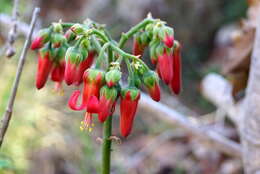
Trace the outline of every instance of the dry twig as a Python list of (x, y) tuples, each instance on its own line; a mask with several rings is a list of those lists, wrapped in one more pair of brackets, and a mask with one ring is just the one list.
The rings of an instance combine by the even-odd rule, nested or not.
[(1, 121), (0, 134), (0, 148), (2, 144), (3, 143), (4, 137), (8, 128), (10, 120), (11, 120), (13, 108), (14, 103), (17, 92), (18, 87), (20, 79), (24, 65), (26, 58), (27, 53), (31, 39), (32, 35), (38, 15), (40, 11), (40, 9), (39, 8), (35, 8), (33, 14), (30, 26), (30, 30), (28, 35), (27, 36), (22, 52), (20, 57), (19, 62), (17, 69), (16, 76), (13, 85), (11, 93), (6, 110), (3, 116)]
[(14, 49), (13, 45), (17, 37), (17, 24), (18, 26), (17, 17), (19, 16), (18, 9), (19, 0), (14, 0), (13, 10), (12, 15), (12, 28), (11, 28), (9, 33), (8, 36), (6, 46), (6, 53), (5, 53), (8, 58), (12, 57), (15, 53), (15, 49)]
[(241, 157), (241, 148), (239, 144), (230, 140), (223, 136), (212, 130), (204, 131), (206, 130), (201, 129), (195, 124), (194, 124), (188, 119), (183, 115), (164, 105), (163, 104), (152, 101), (147, 95), (143, 94), (142, 95), (139, 105), (142, 108), (148, 111), (166, 121), (170, 123), (176, 124), (181, 127), (188, 131), (190, 133), (198, 137), (211, 143), (212, 146), (221, 151), (227, 154), (232, 156)]

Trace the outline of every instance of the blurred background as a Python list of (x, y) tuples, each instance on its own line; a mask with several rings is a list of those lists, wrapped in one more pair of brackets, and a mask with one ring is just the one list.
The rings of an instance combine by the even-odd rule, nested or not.
[[(240, 25), (239, 20), (247, 16), (248, 0), (219, 0), (215, 1), (202, 0), (74, 0), (20, 0), (19, 7), (19, 20), (29, 24), (32, 12), (35, 6), (41, 7), (40, 19), (37, 24), (38, 28), (50, 25), (51, 22), (56, 22), (60, 20), (67, 22), (82, 22), (86, 17), (106, 25), (115, 40), (120, 39), (120, 34), (139, 22), (151, 11), (153, 17), (167, 21), (168, 25), (175, 29), (175, 38), (181, 42), (183, 49), (182, 54), (183, 76), (183, 90), (180, 96), (173, 96), (167, 86), (162, 84), (163, 93), (161, 102), (171, 107), (184, 115), (197, 117), (201, 120), (214, 119), (215, 107), (200, 94), (200, 81), (209, 72), (223, 73), (223, 64), (226, 49), (230, 43), (228, 34)], [(46, 87), (38, 91), (35, 87), (35, 76), (37, 60), (36, 52), (29, 51), (26, 63), (14, 108), (13, 118), (0, 153), (0, 174), (94, 174), (100, 172), (100, 144), (96, 139), (102, 136), (101, 126), (97, 123), (92, 132), (80, 131), (79, 127), (85, 113), (72, 111), (67, 106), (67, 102), (70, 95), (75, 88), (68, 88), (64, 85), (64, 96), (53, 92), (53, 83), (48, 83)], [(148, 174), (169, 174), (200, 173), (208, 174), (221, 173), (242, 173), (240, 160), (232, 159), (214, 150), (200, 146), (200, 141), (192, 138), (179, 128), (162, 120), (143, 109), (139, 109), (136, 118), (133, 133), (119, 145), (114, 142), (112, 161), (112, 173), (117, 174), (133, 173)], [(15, 43), (16, 55), (11, 59), (6, 59), (1, 49), (0, 62), (0, 118), (3, 114), (10, 94), (10, 90), (14, 78), (18, 60), (24, 41), (24, 36), (20, 35)], [(0, 0), (0, 14), (12, 15), (13, 2), (9, 0)], [(9, 28), (0, 21), (0, 48), (4, 46)], [(118, 116), (117, 108), (113, 129), (113, 134), (119, 137)], [(234, 140), (238, 139), (230, 123), (229, 125)], [(129, 41), (126, 47), (127, 52), (131, 51), (132, 41)], [(145, 54), (147, 60), (149, 55), (148, 50)], [(229, 78), (227, 70), (225, 76)]]

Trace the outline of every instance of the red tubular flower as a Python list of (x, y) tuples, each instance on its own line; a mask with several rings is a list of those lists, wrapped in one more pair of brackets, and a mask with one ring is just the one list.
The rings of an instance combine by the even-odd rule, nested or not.
[(44, 48), (40, 50), (38, 58), (38, 66), (36, 76), (36, 85), (37, 89), (41, 89), (45, 84), (48, 78), (50, 72), (52, 68), (53, 63), (50, 57), (50, 51), (46, 48)]
[(115, 103), (117, 98), (117, 91), (115, 87), (110, 88), (107, 86), (103, 86), (100, 91), (100, 108), (98, 117), (99, 121), (103, 123), (107, 118), (107, 117), (111, 115), (114, 110)]
[(90, 96), (87, 102), (87, 112), (92, 113), (99, 113), (100, 109), (100, 105), (97, 97), (95, 96)]
[(78, 98), (80, 94), (80, 91), (75, 91), (70, 98), (68, 103), (70, 108), (74, 110), (81, 110), (87, 107), (87, 104), (90, 97), (93, 96), (99, 97), (99, 93), (100, 89), (104, 84), (104, 72), (101, 71), (96, 69), (89, 69), (84, 73), (83, 77), (84, 85), (83, 89), (83, 93), (82, 102), (80, 106), (76, 106)]
[(121, 91), (121, 95), (120, 112), (120, 127), (122, 136), (127, 137), (131, 132), (133, 124), (139, 99), (140, 99), (140, 92), (138, 89), (134, 88), (126, 88)]
[(78, 49), (79, 48), (73, 47), (69, 47), (67, 51), (65, 57), (66, 63), (65, 70), (65, 74), (64, 79), (65, 77), (65, 83), (66, 81), (67, 85), (70, 85), (74, 83), (77, 75), (77, 71), (79, 64), (83, 61), (83, 57), (81, 53)]
[(32, 41), (31, 48), (33, 50), (37, 49), (42, 48), (44, 44), (50, 40), (50, 29), (43, 29), (41, 30), (40, 30), (36, 38)]
[(91, 51), (88, 53), (88, 57), (82, 62), (80, 64), (78, 68), (77, 72), (75, 76), (75, 80), (74, 80), (76, 85), (80, 85), (82, 83), (83, 79), (83, 75), (85, 70), (89, 68), (92, 64), (94, 60), (96, 53), (95, 51)]
[(62, 82), (64, 78), (65, 67), (65, 63), (64, 61), (55, 65), (54, 66), (53, 70), (52, 68), (51, 77), (52, 81), (57, 82)]
[(160, 101), (160, 89), (158, 79), (158, 77), (154, 71), (149, 71), (145, 73), (143, 79), (144, 84), (148, 90), (149, 94), (153, 100), (158, 101), (156, 102)]
[(173, 65), (172, 56), (167, 53), (165, 49), (163, 55), (159, 55), (158, 58), (158, 66), (160, 73), (159, 73), (163, 81), (167, 84), (169, 84), (171, 82), (173, 75), (173, 71), (172, 67)]
[(52, 69), (51, 76), (52, 81), (56, 82), (55, 83), (55, 91), (62, 91), (62, 83), (64, 79), (65, 66), (65, 62), (63, 61), (59, 63), (58, 62), (55, 66), (54, 64), (54, 68)]
[(182, 79), (181, 78), (181, 60), (180, 45), (178, 41), (175, 41), (173, 57), (173, 76), (170, 86), (171, 84), (171, 88), (175, 94), (179, 94), (181, 90)]

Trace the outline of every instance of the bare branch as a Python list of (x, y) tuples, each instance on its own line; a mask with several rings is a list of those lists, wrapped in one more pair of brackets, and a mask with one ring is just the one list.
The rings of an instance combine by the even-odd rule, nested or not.
[(253, 50), (251, 58), (250, 70), (248, 82), (245, 99), (241, 115), (242, 115), (241, 127), (240, 132), (242, 141), (243, 149), (243, 158), (245, 173), (250, 174), (260, 174), (260, 87), (259, 89), (260, 83), (260, 20), (259, 15), (260, 17), (260, 12), (258, 12), (257, 24), (256, 31), (255, 41)]
[(29, 34), (27, 36), (22, 52), (20, 57), (19, 62), (17, 69), (15, 80), (14, 80), (12, 89), (11, 94), (9, 99), (8, 104), (6, 108), (6, 111), (3, 116), (1, 121), (0, 134), (0, 148), (3, 142), (4, 138), (4, 137), (8, 128), (10, 120), (11, 120), (13, 108), (14, 103), (17, 92), (18, 87), (20, 79), (24, 65), (26, 58), (27, 53), (31, 40), (32, 35), (35, 25), (37, 19), (39, 14), (40, 10), (39, 8), (35, 8), (33, 14), (30, 26)]
[(177, 125), (183, 128), (189, 132), (190, 133), (206, 141), (211, 143), (210, 145), (214, 146), (217, 149), (227, 154), (232, 156), (241, 157), (241, 148), (239, 144), (228, 139), (219, 134), (212, 130), (205, 131), (192, 122), (185, 116), (160, 103), (155, 102), (150, 99), (147, 95), (143, 94), (142, 95), (141, 99), (139, 103), (140, 108), (142, 108), (146, 110), (166, 121)]
[(13, 10), (12, 19), (12, 27), (9, 32), (6, 45), (6, 55), (9, 59), (11, 57), (15, 54), (15, 50), (13, 46), (13, 45), (17, 37), (17, 27), (18, 21), (17, 23), (18, 12), (18, 8), (19, 0), (14, 0)]

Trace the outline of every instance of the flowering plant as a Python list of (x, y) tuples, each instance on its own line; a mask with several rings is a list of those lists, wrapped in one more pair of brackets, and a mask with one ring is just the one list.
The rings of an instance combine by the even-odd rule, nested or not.
[[(36, 87), (39, 89), (43, 88), (49, 76), (55, 83), (55, 90), (62, 91), (62, 83), (78, 86), (83, 83), (83, 91), (77, 90), (73, 92), (68, 102), (68, 106), (74, 111), (85, 110), (85, 115), (81, 127), (82, 130), (86, 129), (92, 132), (93, 122), (93, 117), (97, 116), (99, 121), (104, 124), (103, 147), (103, 157), (102, 174), (109, 173), (110, 169), (110, 159), (111, 137), (112, 116), (116, 106), (117, 100), (120, 100), (120, 128), (122, 137), (127, 137), (131, 132), (139, 100), (141, 96), (140, 91), (141, 84), (143, 85), (153, 100), (160, 101), (160, 93), (159, 78), (172, 89), (175, 94), (179, 94), (181, 89), (181, 68), (180, 45), (178, 41), (174, 39), (174, 30), (163, 21), (155, 19), (148, 15), (148, 17), (125, 33), (123, 33), (119, 42), (114, 41), (103, 26), (90, 20), (87, 20), (81, 24), (63, 23), (62, 22), (54, 23), (47, 28), (41, 30), (31, 44), (31, 49), (38, 50), (38, 65), (36, 79)], [(156, 67), (156, 72), (152, 70), (146, 65), (142, 59), (143, 51), (149, 47), (151, 61)], [(127, 85), (123, 86), (121, 79), (122, 75), (121, 66), (123, 62), (127, 65), (128, 73), (128, 80)], [(127, 41), (130, 37), (134, 37), (132, 54), (127, 53), (122, 49)], [(77, 105), (80, 94), (82, 98), (81, 104)]]

